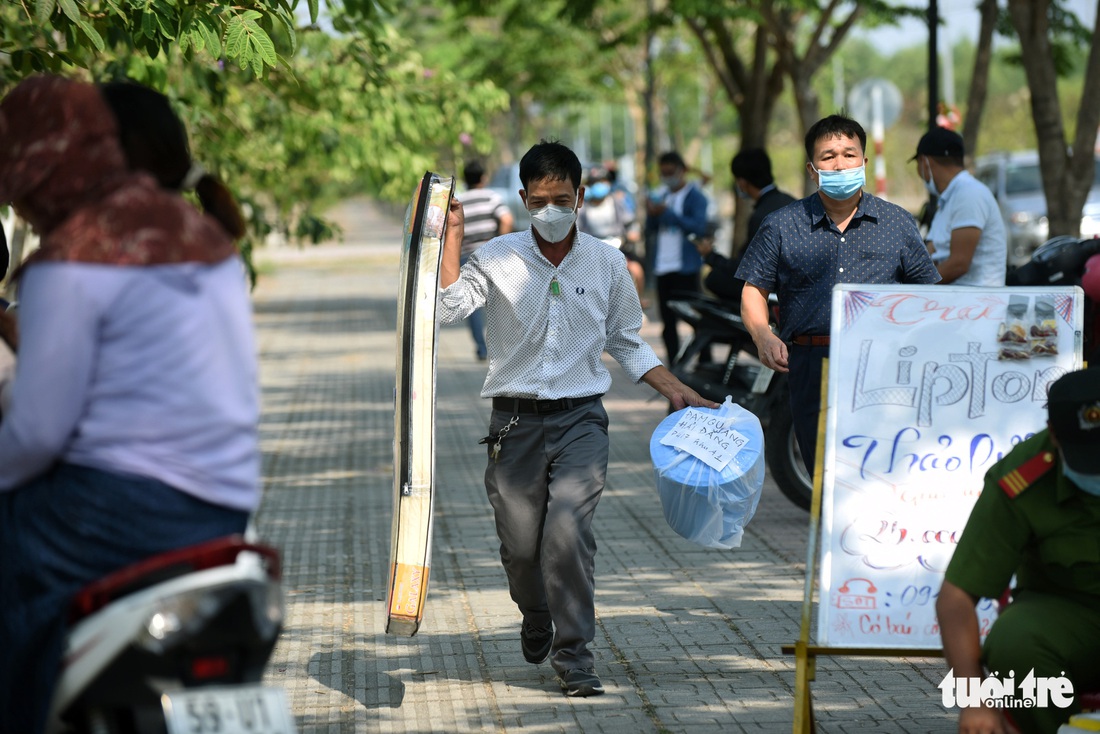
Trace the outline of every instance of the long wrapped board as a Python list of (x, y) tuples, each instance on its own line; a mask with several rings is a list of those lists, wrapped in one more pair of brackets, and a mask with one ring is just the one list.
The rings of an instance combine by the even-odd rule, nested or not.
[(420, 182), (406, 215), (400, 271), (397, 329), (397, 351), (395, 399), (394, 484), (390, 574), (387, 603), (387, 633), (408, 636), (415, 635), (423, 619), (430, 567), (434, 480), (434, 423), (437, 323), (436, 312), (439, 270), (446, 219), (455, 181), (428, 171)]

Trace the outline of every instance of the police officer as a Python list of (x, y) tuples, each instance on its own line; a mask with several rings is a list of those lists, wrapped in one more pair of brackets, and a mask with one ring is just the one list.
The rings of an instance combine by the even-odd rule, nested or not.
[[(1023, 701), (1010, 708), (977, 706), (961, 710), (959, 732), (1006, 732), (1005, 712), (1022, 732), (1052, 733), (1080, 708), (1076, 693), (1100, 687), (1100, 400), (1100, 369), (1070, 372), (1052, 384), (1048, 394), (1048, 428), (1022, 442), (987, 472), (984, 489), (975, 505), (947, 569), (936, 606), (946, 660), (955, 677), (984, 679), (983, 667), (1002, 681), (1014, 676), (1018, 699), (1026, 676), (1033, 671), (1034, 680), (1068, 678), (1076, 696), (1067, 709), (1051, 698), (1044, 706), (1027, 707)], [(999, 598), (1016, 574), (1013, 601), (1003, 610), (981, 647), (975, 606), (979, 598)]]

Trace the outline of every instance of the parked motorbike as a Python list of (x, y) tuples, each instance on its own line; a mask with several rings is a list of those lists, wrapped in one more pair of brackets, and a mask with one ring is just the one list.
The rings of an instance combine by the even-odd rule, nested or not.
[(51, 708), (47, 734), (77, 733), (100, 734), (293, 734), (296, 730), (283, 690), (258, 684), (283, 624), (279, 553), (273, 548), (231, 536), (156, 556), (118, 571), (87, 586), (74, 597), (70, 610), (70, 628), (62, 671)]
[[(806, 470), (796, 439), (789, 400), (788, 376), (766, 367), (759, 361), (756, 348), (740, 316), (738, 303), (697, 294), (686, 294), (681, 298), (672, 300), (669, 305), (694, 331), (692, 338), (682, 347), (670, 370), (683, 382), (711, 400), (722, 402), (728, 394), (733, 401), (756, 415), (764, 426), (766, 463), (771, 476), (784, 496), (804, 510), (809, 510), (812, 497), (812, 478)], [(704, 349), (719, 352), (723, 346), (729, 347), (725, 361), (701, 362), (697, 359)], [(773, 298), (771, 307), (773, 321), (777, 315), (777, 305)]]

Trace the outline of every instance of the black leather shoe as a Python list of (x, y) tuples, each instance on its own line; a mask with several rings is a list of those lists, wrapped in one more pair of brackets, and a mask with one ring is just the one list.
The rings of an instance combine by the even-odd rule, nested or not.
[(566, 696), (573, 697), (588, 697), (603, 694), (604, 689), (600, 680), (592, 668), (576, 668), (568, 670), (559, 676), (559, 681), (562, 689)]
[(553, 629), (552, 624), (546, 627), (537, 627), (524, 620), (521, 626), (521, 648), (526, 661), (533, 664), (540, 664), (546, 660), (550, 652), (553, 640)]

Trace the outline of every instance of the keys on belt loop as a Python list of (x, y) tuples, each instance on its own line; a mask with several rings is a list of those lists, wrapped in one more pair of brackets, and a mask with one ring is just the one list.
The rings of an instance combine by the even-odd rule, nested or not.
[(500, 452), (502, 447), (502, 442), (511, 428), (519, 422), (519, 415), (513, 415), (508, 422), (498, 433), (496, 437), (488, 436), (479, 441), (480, 444), (487, 444), (491, 441), (495, 442), (490, 449), (490, 456), (494, 462), (498, 461)]

